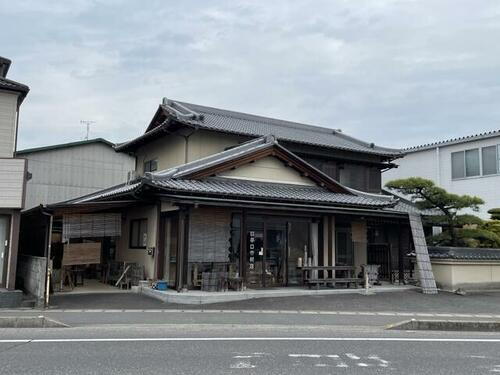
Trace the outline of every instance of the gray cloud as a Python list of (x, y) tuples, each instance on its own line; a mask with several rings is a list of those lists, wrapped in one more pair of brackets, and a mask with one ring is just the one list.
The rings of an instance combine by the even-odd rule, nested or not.
[(500, 44), (500, 4), (496, 1), (435, 0), (419, 1), (334, 1), (330, 0), (224, 1), (86, 1), (50, 2), (0, 0), (0, 14), (4, 28), (0, 36), (1, 54), (14, 60), (9, 77), (30, 85), (31, 91), (21, 110), (20, 148), (81, 139), (85, 132), (79, 120), (88, 119), (96, 121), (90, 136), (102, 136), (114, 141), (123, 141), (142, 133), (163, 96), (203, 104), (344, 129), (346, 133), (382, 145), (400, 147), (500, 128)]

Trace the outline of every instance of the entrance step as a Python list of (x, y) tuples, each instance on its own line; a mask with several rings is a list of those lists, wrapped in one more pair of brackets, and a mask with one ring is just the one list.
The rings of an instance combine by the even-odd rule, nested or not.
[(438, 292), (429, 256), (420, 214), (413, 213), (409, 213), (409, 218), (415, 249), (417, 265), (418, 277), (424, 294), (437, 294)]

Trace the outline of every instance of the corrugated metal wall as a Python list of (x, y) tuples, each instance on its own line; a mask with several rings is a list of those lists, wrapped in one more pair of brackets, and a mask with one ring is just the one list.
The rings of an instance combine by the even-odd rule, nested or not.
[(59, 149), (35, 152), (22, 155), (28, 159), (28, 169), (33, 178), (27, 183), (26, 208), (37, 206), (41, 203), (46, 204), (55, 203), (85, 195), (126, 181), (127, 172), (135, 169), (135, 160), (128, 155), (116, 152), (109, 146), (99, 143), (89, 144)]

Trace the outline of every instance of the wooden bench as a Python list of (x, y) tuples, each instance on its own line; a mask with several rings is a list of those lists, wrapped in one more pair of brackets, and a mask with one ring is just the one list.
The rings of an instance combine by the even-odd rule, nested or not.
[[(349, 288), (352, 284), (356, 289), (359, 284), (363, 282), (363, 278), (355, 277), (356, 267), (352, 266), (306, 266), (302, 267), (303, 279), (303, 283), (310, 288), (315, 284), (318, 290), (320, 285), (326, 285), (331, 284), (335, 288), (339, 284), (346, 284)], [(317, 277), (317, 272), (315, 276), (312, 271), (323, 271), (323, 275), (328, 275), (331, 270), (333, 277), (325, 277), (321, 278)], [(345, 277), (336, 277), (336, 271), (345, 271), (348, 275)]]

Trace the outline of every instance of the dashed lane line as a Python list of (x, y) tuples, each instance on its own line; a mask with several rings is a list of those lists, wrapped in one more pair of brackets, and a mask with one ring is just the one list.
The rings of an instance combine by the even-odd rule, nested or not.
[(194, 314), (212, 314), (216, 313), (229, 314), (286, 314), (319, 315), (367, 316), (389, 316), (412, 317), (468, 318), (500, 319), (500, 314), (490, 314), (484, 313), (480, 314), (450, 313), (403, 312), (375, 311), (370, 312), (362, 311), (327, 311), (305, 310), (227, 310), (193, 309), (58, 309), (36, 310), (10, 309), (0, 309), (0, 315), (10, 313), (43, 313), (136, 313), (171, 313)]
[[(191, 342), (206, 342), (217, 341), (221, 342), (228, 341), (310, 341), (341, 342), (349, 341), (354, 342), (362, 341), (383, 342), (431, 342), (454, 343), (472, 342), (481, 343), (500, 343), (500, 338), (417, 338), (411, 337), (407, 338), (399, 337), (141, 337), (133, 338), (58, 338), (36, 339), (0, 339), (0, 343), (51, 343), (96, 342)], [(351, 358), (358, 357), (349, 353)]]

